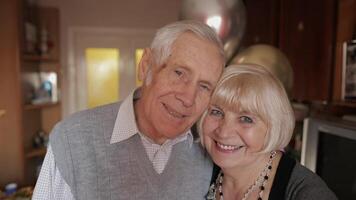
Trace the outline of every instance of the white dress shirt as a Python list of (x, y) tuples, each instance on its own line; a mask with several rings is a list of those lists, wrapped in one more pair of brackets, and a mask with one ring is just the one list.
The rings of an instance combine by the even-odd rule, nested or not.
[[(151, 139), (139, 132), (136, 124), (133, 104), (134, 98), (138, 96), (139, 91), (137, 89), (136, 92), (132, 92), (122, 103), (118, 112), (110, 142), (111, 144), (123, 141), (137, 134), (141, 135), (141, 140), (146, 151), (149, 159), (152, 163), (154, 168), (158, 174), (162, 173), (166, 165), (171, 154), (172, 148), (177, 143), (188, 140), (191, 145), (193, 142), (193, 137), (190, 130), (174, 139), (165, 141), (162, 145), (155, 144)], [(50, 144), (49, 146), (34, 190), (32, 200), (75, 200), (69, 186), (62, 177), (56, 164)]]

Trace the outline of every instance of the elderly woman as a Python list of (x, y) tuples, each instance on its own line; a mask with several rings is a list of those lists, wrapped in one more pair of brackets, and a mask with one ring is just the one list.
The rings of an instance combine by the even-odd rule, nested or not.
[(216, 179), (211, 186), (207, 199), (226, 200), (245, 200), (249, 199), (266, 200), (294, 199), (306, 200), (310, 199), (327, 200), (337, 199), (334, 194), (318, 176), (284, 154), (281, 150), (287, 146), (291, 138), (294, 127), (294, 115), (287, 95), (281, 83), (270, 73), (265, 68), (255, 65), (233, 65), (227, 67), (212, 96), (210, 106), (203, 116), (199, 124), (199, 131), (201, 135), (203, 144), (215, 163), (219, 167)]

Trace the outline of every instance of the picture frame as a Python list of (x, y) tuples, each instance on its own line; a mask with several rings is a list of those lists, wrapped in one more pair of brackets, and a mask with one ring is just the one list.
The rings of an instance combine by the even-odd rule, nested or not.
[(356, 101), (356, 40), (354, 40), (350, 41), (344, 42), (343, 47), (343, 65), (342, 70), (343, 68), (342, 79), (342, 99), (346, 101), (350, 100), (351, 101)]

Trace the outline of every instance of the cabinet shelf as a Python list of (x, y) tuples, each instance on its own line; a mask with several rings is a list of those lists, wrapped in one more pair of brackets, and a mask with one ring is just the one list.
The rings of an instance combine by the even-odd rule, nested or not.
[(27, 54), (23, 55), (23, 57), (24, 62), (25, 61), (32, 62), (58, 62), (58, 59), (56, 58), (54, 58), (48, 55), (42, 55), (31, 54)]
[(34, 149), (29, 150), (25, 155), (25, 157), (29, 159), (31, 158), (40, 157), (44, 157), (47, 151), (47, 149), (43, 147), (42, 148)]
[(50, 103), (34, 104), (25, 104), (24, 106), (24, 110), (32, 110), (39, 109), (43, 108), (56, 106), (60, 104), (59, 102), (48, 102)]
[[(0, 109), (6, 110), (6, 114), (0, 118), (0, 141), (11, 141), (9, 142), (1, 142), (0, 161), (8, 161), (0, 163), (0, 186), (4, 185), (15, 180), (19, 185), (34, 185), (37, 178), (36, 173), (42, 160), (46, 153), (46, 148), (32, 148), (33, 140), (39, 131), (50, 133), (56, 123), (61, 120), (61, 103), (59, 99), (53, 98), (60, 93), (61, 73), (60, 54), (59, 21), (60, 17), (58, 8), (52, 7), (41, 7), (36, 1), (22, 0), (5, 0), (0, 2), (0, 22), (12, 22), (10, 23), (1, 23), (1, 30), (7, 31), (0, 31), (1, 46), (5, 48), (0, 48), (0, 64), (1, 68), (0, 77), (1, 82), (0, 87)], [(49, 75), (56, 75), (56, 85), (52, 84), (52, 91), (51, 96), (46, 96), (43, 90), (35, 93), (40, 89), (44, 82), (50, 79)], [(37, 46), (41, 46), (44, 37), (40, 38), (45, 28), (47, 31), (47, 40), (48, 48), (45, 55), (33, 50)], [(40, 98), (44, 101), (31, 101), (32, 97)]]
[(333, 104), (339, 106), (343, 106), (352, 108), (356, 108), (356, 101), (352, 100), (354, 101), (349, 100), (351, 101), (337, 101), (333, 102)]

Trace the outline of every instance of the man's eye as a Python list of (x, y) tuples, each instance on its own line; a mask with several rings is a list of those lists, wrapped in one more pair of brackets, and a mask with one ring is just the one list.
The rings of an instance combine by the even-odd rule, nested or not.
[(179, 76), (183, 75), (183, 72), (179, 70), (174, 70), (175, 73)]
[(202, 89), (207, 91), (210, 92), (211, 90), (209, 86), (204, 84), (201, 84), (200, 86)]
[(240, 122), (245, 123), (253, 123), (254, 122), (252, 118), (247, 116), (241, 116), (240, 118)]

